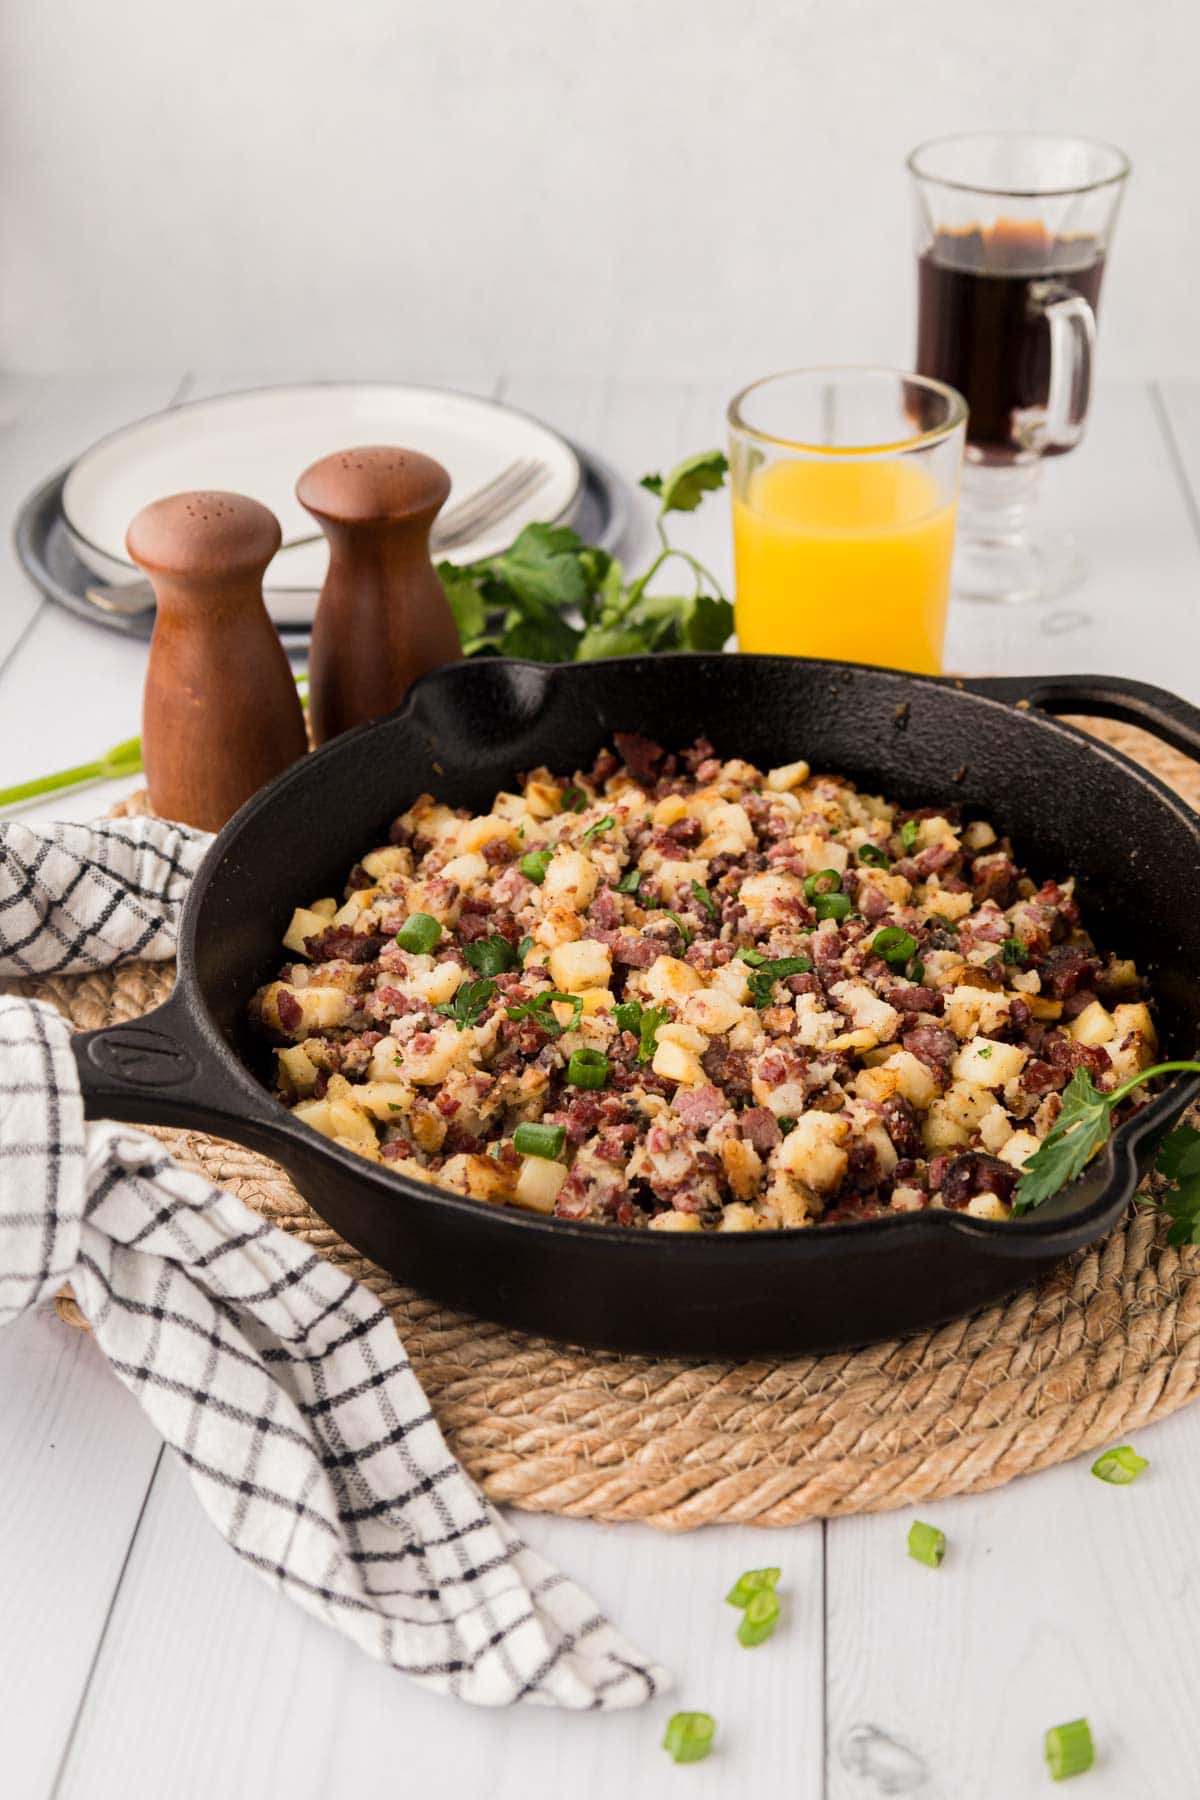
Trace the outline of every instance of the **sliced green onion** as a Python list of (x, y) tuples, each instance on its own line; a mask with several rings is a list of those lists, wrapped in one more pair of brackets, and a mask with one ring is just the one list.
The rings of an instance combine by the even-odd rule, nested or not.
[(918, 958), (913, 960), (908, 971), (908, 977), (914, 985), (920, 986), (923, 982), (925, 974), (925, 964)]
[(511, 971), (516, 966), (517, 956), (513, 948), (503, 936), (495, 935), (485, 939), (478, 940), (464, 947), (463, 953), (469, 965), (485, 976), (494, 976)]
[(1022, 939), (1015, 936), (1001, 941), (1001, 959), (1006, 964), (1025, 964), (1029, 959), (1028, 948)]
[(423, 912), (416, 912), (408, 917), (396, 934), (396, 942), (405, 951), (418, 954), (428, 954), (440, 940), (443, 926), (432, 916)]
[(859, 861), (870, 866), (881, 867), (887, 866), (889, 860), (886, 852), (876, 845), (868, 842), (858, 846), (857, 854)]
[(908, 1555), (929, 1567), (936, 1568), (942, 1563), (946, 1549), (946, 1537), (940, 1529), (916, 1520), (911, 1526), (907, 1541)]
[(813, 900), (820, 894), (838, 892), (841, 888), (841, 877), (838, 871), (828, 868), (804, 877), (803, 887), (806, 899)]
[(528, 852), (520, 858), (519, 867), (521, 874), (536, 885), (540, 886), (544, 881), (547, 869), (554, 853), (549, 849)]
[(1049, 1729), (1045, 1732), (1044, 1747), (1045, 1758), (1051, 1777), (1057, 1781), (1085, 1771), (1094, 1765), (1094, 1748), (1090, 1728), (1086, 1719), (1081, 1718)]
[(780, 1602), (771, 1589), (764, 1589), (751, 1596), (744, 1610), (742, 1618), (737, 1628), (738, 1641), (745, 1647), (754, 1647), (762, 1643), (773, 1634), (780, 1614)]
[(905, 821), (900, 830), (899, 836), (903, 849), (907, 852), (912, 850), (915, 846), (919, 831), (918, 821), (911, 819)]
[(597, 1050), (585, 1047), (574, 1051), (569, 1059), (567, 1079), (569, 1085), (586, 1089), (599, 1089), (605, 1086), (609, 1073), (609, 1063), (607, 1057)]
[(717, 917), (717, 905), (709, 893), (699, 881), (693, 879), (690, 884), (692, 895), (713, 920)]
[(668, 1720), (662, 1746), (676, 1763), (694, 1762), (705, 1759), (711, 1750), (717, 1724), (712, 1715), (700, 1712), (677, 1712)]
[(553, 1126), (539, 1123), (522, 1123), (516, 1127), (513, 1137), (513, 1145), (518, 1154), (553, 1160), (561, 1154), (566, 1138), (565, 1127), (560, 1125)]
[(634, 867), (626, 871), (616, 886), (616, 891), (624, 894), (636, 896), (641, 878), (641, 869)]
[(584, 789), (575, 785), (571, 785), (562, 791), (560, 803), (560, 810), (576, 813), (582, 812), (588, 801), (588, 796)]
[(580, 841), (582, 845), (587, 845), (597, 836), (614, 828), (616, 819), (611, 815), (606, 815), (594, 823), (585, 830)]
[(915, 954), (918, 945), (912, 935), (902, 928), (891, 926), (877, 932), (869, 947), (872, 954), (878, 956), (890, 966), (904, 966)]
[(726, 1597), (726, 1603), (737, 1608), (744, 1608), (755, 1594), (761, 1591), (774, 1589), (781, 1575), (781, 1569), (769, 1567), (745, 1571), (737, 1580)]
[[(582, 1015), (583, 1002), (581, 996), (568, 994), (555, 989), (543, 989), (529, 1001), (507, 1006), (507, 1017), (516, 1020), (529, 1017), (551, 1037), (556, 1037), (576, 1028)], [(572, 1016), (566, 1025), (561, 1024), (551, 1009), (555, 1002), (572, 1006)]]
[(816, 916), (819, 921), (829, 919), (840, 920), (846, 917), (852, 909), (852, 903), (848, 896), (841, 892), (817, 893), (813, 902)]
[(651, 1008), (644, 1011), (640, 1020), (638, 1062), (644, 1063), (650, 1060), (656, 1047), (656, 1035), (659, 1027), (667, 1021), (669, 1015), (666, 1008)]
[(737, 950), (733, 959), (742, 961), (754, 969), (766, 964), (769, 959), (764, 953), (748, 946)]
[(675, 913), (667, 909), (662, 909), (666, 917), (673, 921), (682, 937), (685, 950), (692, 943), (692, 935), (680, 917)]
[(1112, 1485), (1126, 1485), (1135, 1480), (1142, 1470), (1149, 1466), (1148, 1460), (1140, 1456), (1128, 1445), (1113, 1447), (1101, 1455), (1091, 1467), (1093, 1475)]

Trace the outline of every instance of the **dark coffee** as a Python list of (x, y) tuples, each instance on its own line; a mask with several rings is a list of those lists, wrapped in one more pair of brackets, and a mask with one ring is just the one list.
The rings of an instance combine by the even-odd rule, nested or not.
[[(1104, 251), (1095, 237), (1052, 237), (1041, 225), (1001, 221), (991, 228), (939, 233), (918, 262), (919, 294), (917, 371), (952, 385), (968, 402), (967, 443), (984, 462), (1006, 462), (1030, 446), (1031, 410), (1045, 408), (1050, 382), (1050, 329), (1035, 300), (1037, 284), (1050, 280), (1084, 297), (1096, 310), (1104, 263)], [(1072, 424), (1082, 424), (1089, 395), (1077, 391), (1073, 398)], [(1045, 454), (1058, 453), (1069, 445), (1046, 446)]]

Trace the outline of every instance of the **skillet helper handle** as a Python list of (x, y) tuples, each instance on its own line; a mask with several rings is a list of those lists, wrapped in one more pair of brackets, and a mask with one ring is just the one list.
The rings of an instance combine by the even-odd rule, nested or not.
[(960, 684), (970, 692), (1055, 715), (1070, 713), (1110, 718), (1142, 728), (1185, 755), (1200, 762), (1200, 709), (1168, 690), (1118, 676), (1081, 674), (1069, 675), (970, 678)]
[(142, 1124), (183, 1126), (246, 1140), (246, 1120), (236, 1118), (221, 1097), (221, 1079), (205, 1056), (204, 1047), (191, 1028), (182, 1002), (173, 997), (139, 1019), (78, 1034), (72, 1038), (86, 1118)]

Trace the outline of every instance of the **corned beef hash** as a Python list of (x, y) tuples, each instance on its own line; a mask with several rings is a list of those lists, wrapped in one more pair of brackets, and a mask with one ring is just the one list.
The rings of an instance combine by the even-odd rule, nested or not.
[(741, 759), (719, 760), (705, 741), (678, 758), (636, 734), (618, 734), (590, 771), (565, 779), (538, 768), (476, 818), (422, 795), (350, 874), (344, 899), (318, 898), (296, 911), (283, 942), (293, 959), (252, 1000), (253, 1021), (276, 1048), (276, 1096), (319, 1133), (370, 1160), (477, 1200), (588, 1222), (691, 1232), (810, 1226), (943, 1206), (1006, 1219), (1021, 1168), (1055, 1121), (1071, 1072), (1083, 1065), (1103, 1091), (1152, 1062), (1156, 1035), (1133, 962), (1099, 954), (1082, 927), (1071, 878), (1035, 884), (986, 821), (962, 822), (954, 806), (903, 808), (799, 760), (762, 772)]

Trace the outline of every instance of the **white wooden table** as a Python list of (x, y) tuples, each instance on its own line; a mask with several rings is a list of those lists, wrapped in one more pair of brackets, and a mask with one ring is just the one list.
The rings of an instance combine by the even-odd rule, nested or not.
[[(89, 1341), (45, 1311), (0, 1336), (0, 1794), (7, 1800), (361, 1800), (428, 1793), (499, 1800), (773, 1794), (793, 1800), (1019, 1800), (1051, 1789), (1040, 1758), (1044, 1728), (1086, 1713), (1097, 1737), (1098, 1764), (1077, 1789), (1091, 1800), (1180, 1800), (1200, 1794), (1200, 1648), (1199, 1411), (1135, 1434), (1152, 1467), (1132, 1490), (1105, 1487), (1079, 1461), (982, 1497), (922, 1508), (951, 1540), (945, 1565), (933, 1573), (906, 1558), (907, 1511), (773, 1533), (721, 1527), (682, 1537), (533, 1516), (520, 1520), (529, 1538), (587, 1584), (621, 1625), (677, 1673), (676, 1694), (645, 1710), (597, 1719), (521, 1709), (491, 1716), (431, 1697), (366, 1659), (255, 1580), (212, 1532), (182, 1473)], [(1047, 473), (1046, 515), (1078, 531), (1093, 559), (1088, 584), (1055, 606), (1015, 611), (956, 608), (948, 664), (982, 672), (1113, 671), (1167, 684), (1200, 702), (1200, 385), (1102, 386), (1086, 447)], [(40, 602), (7, 550), (0, 586), (0, 783), (81, 761), (137, 731), (145, 649)], [(739, 371), (691, 385), (441, 371), (442, 380), (509, 399), (569, 429), (632, 476), (722, 438), (722, 404)], [(165, 403), (252, 382), (181, 374), (155, 379), (0, 380), (0, 517), (9, 518), (34, 482), (106, 430)], [(739, 1570), (771, 1561), (783, 1566), (787, 1624), (764, 1649), (740, 1649), (722, 1595)], [(675, 1769), (657, 1745), (674, 1707), (710, 1709), (719, 1719), (719, 1752), (703, 1765)], [(121, 791), (114, 784), (65, 797), (30, 817), (95, 816)], [(729, 573), (720, 503), (693, 521), (694, 544)]]

